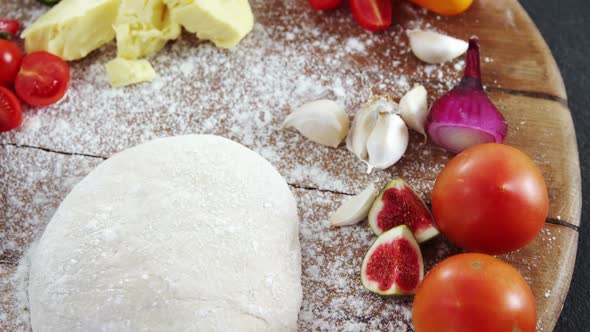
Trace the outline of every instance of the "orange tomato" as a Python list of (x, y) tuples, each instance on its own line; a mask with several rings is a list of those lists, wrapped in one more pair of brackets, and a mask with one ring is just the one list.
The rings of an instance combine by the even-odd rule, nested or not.
[(420, 6), (428, 9), (436, 13), (443, 15), (457, 15), (462, 13), (466, 11), (472, 4), (474, 0), (409, 0), (412, 2)]

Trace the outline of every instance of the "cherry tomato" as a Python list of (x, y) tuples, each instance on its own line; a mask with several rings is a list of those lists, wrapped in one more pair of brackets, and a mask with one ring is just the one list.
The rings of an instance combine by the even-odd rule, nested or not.
[(20, 26), (19, 22), (15, 20), (5, 19), (0, 19), (0, 33), (8, 33), (13, 36), (17, 36)]
[(506, 253), (522, 247), (534, 239), (544, 225), (548, 211), (548, 195), (546, 186), (541, 172), (531, 159), (515, 148), (497, 143), (489, 143), (475, 146), (464, 151), (453, 158), (445, 167), (437, 177), (432, 194), (432, 210), (439, 229), (456, 245), (466, 250), (494, 254)]
[(392, 0), (350, 0), (350, 6), (353, 16), (359, 25), (364, 28), (373, 31), (377, 31), (385, 29), (391, 25), (392, 21)]
[(316, 9), (317, 10), (327, 10), (334, 9), (338, 7), (342, 4), (343, 0), (308, 0), (308, 1), (312, 8)]
[(18, 99), (11, 91), (4, 87), (0, 86), (0, 132), (8, 131), (18, 127), (22, 121), (22, 109), (20, 101)]
[(412, 307), (412, 317), (416, 332), (470, 332), (474, 331), (483, 332), (534, 332), (536, 328), (536, 305), (534, 295), (523, 277), (511, 265), (491, 256), (483, 254), (468, 253), (449, 257), (437, 265), (427, 274), (417, 290)]
[(11, 86), (15, 79), (19, 70), (21, 64), (22, 56), (23, 58), (22, 52), (18, 46), (14, 43), (6, 40), (0, 39), (0, 86)]
[(21, 69), (16, 78), (15, 83), (15, 89), (18, 96), (26, 103), (33, 106), (45, 106), (53, 104), (60, 100), (66, 94), (70, 79), (70, 74), (68, 64), (60, 58), (50, 53), (43, 51), (39, 51), (28, 54), (24, 57), (22, 61)]

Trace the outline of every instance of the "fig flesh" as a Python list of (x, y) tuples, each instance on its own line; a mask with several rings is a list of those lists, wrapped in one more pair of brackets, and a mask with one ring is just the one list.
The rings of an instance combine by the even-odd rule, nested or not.
[(361, 271), (361, 281), (363, 286), (370, 291), (382, 295), (402, 295), (413, 294), (424, 276), (424, 267), (422, 255), (418, 244), (409, 228), (404, 225), (400, 225), (389, 230), (380, 235), (370, 248), (366, 254), (363, 261)]
[(436, 236), (440, 233), (435, 226), (433, 217), (425, 203), (402, 178), (396, 178), (388, 183), (373, 203), (368, 216), (368, 221), (371, 228), (376, 235), (380, 235), (384, 232), (394, 227), (401, 225), (406, 225), (413, 233), (417, 241), (421, 243)]

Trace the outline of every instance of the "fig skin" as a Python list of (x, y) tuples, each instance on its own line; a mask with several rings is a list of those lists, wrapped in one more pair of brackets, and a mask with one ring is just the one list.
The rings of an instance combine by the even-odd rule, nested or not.
[[(385, 232), (376, 239), (365, 255), (361, 268), (361, 282), (364, 288), (372, 292), (383, 296), (400, 295), (409, 295), (414, 294), (418, 286), (421, 282), (424, 276), (424, 268), (423, 259), (420, 248), (410, 229), (404, 225), (400, 225)], [(379, 287), (383, 280), (377, 280), (367, 275), (372, 256), (380, 246), (394, 243), (401, 240), (406, 241), (414, 252), (416, 261), (409, 263), (405, 263), (401, 261), (397, 261), (395, 266), (387, 266), (385, 270), (394, 274), (394, 279), (387, 289), (382, 289)], [(407, 275), (399, 274), (406, 271), (410, 264), (414, 264), (418, 270), (416, 275)], [(412, 287), (408, 288), (403, 285), (407, 280), (407, 278), (416, 278), (415, 283)], [(397, 264), (404, 264), (401, 268), (397, 268)]]
[[(368, 219), (369, 224), (374, 233), (379, 236), (388, 229), (382, 229), (379, 225), (379, 219), (380, 215), (390, 202), (386, 202), (383, 198), (390, 199), (394, 195), (386, 196), (390, 190), (397, 190), (395, 199), (403, 198), (405, 203), (396, 216), (395, 220), (396, 224), (392, 226), (405, 225), (411, 229), (419, 244), (420, 244), (440, 234), (435, 225), (434, 219), (427, 206), (417, 193), (401, 178), (395, 178), (386, 185), (374, 202), (369, 212)], [(407, 211), (407, 209), (412, 209), (415, 211)]]

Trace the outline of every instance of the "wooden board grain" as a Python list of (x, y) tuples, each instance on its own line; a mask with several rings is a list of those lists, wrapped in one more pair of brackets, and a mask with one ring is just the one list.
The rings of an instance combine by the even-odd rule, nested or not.
[[(344, 229), (331, 229), (325, 217), (346, 195), (356, 193), (370, 181), (381, 185), (394, 176), (402, 176), (428, 201), (436, 174), (452, 156), (413, 134), (407, 155), (391, 169), (366, 175), (362, 164), (342, 147), (335, 149), (321, 147), (292, 132), (276, 130), (293, 107), (313, 97), (318, 86), (345, 104), (351, 117), (370, 91), (400, 97), (413, 83), (424, 83), (432, 100), (450, 88), (461, 73), (461, 61), (428, 68), (410, 55), (403, 30), (416, 27), (432, 28), (464, 39), (476, 34), (481, 40), (483, 77), (491, 98), (508, 120), (510, 129), (506, 143), (517, 147), (533, 158), (544, 174), (551, 198), (548, 222), (536, 241), (519, 251), (502, 257), (514, 265), (529, 282), (537, 300), (539, 317), (538, 330), (552, 331), (568, 289), (575, 260), (581, 204), (580, 172), (575, 135), (562, 78), (547, 46), (523, 8), (514, 0), (479, 0), (464, 16), (440, 17), (403, 2), (397, 2), (394, 20), (399, 24), (382, 34), (369, 34), (355, 25), (346, 7), (327, 14), (311, 11), (305, 1), (253, 0), (252, 4), (258, 24), (254, 32), (233, 52), (218, 50), (186, 34), (151, 59), (161, 75), (159, 82), (119, 90), (109, 89), (100, 67), (115, 54), (112, 44), (71, 65), (73, 76), (72, 87), (66, 100), (45, 109), (27, 109), (22, 129), (0, 135), (0, 316), (0, 331), (27, 328), (10, 279), (24, 250), (43, 229), (67, 192), (102, 160), (123, 149), (156, 137), (192, 133), (212, 133), (232, 138), (262, 154), (282, 173), (299, 199), (303, 261), (304, 304), (300, 316), (300, 330), (411, 330), (410, 298), (384, 299), (363, 290), (357, 277), (361, 258), (374, 238), (365, 223)], [(1, 6), (0, 17), (14, 17), (29, 22), (41, 13), (44, 7), (31, 0)], [(441, 237), (426, 244), (423, 249), (428, 268), (457, 250)], [(287, 78), (264, 85), (265, 74), (269, 79), (277, 75), (264, 69), (283, 71)], [(247, 67), (257, 67), (264, 77), (247, 77), (254, 72)], [(221, 67), (211, 73), (211, 65)]]

